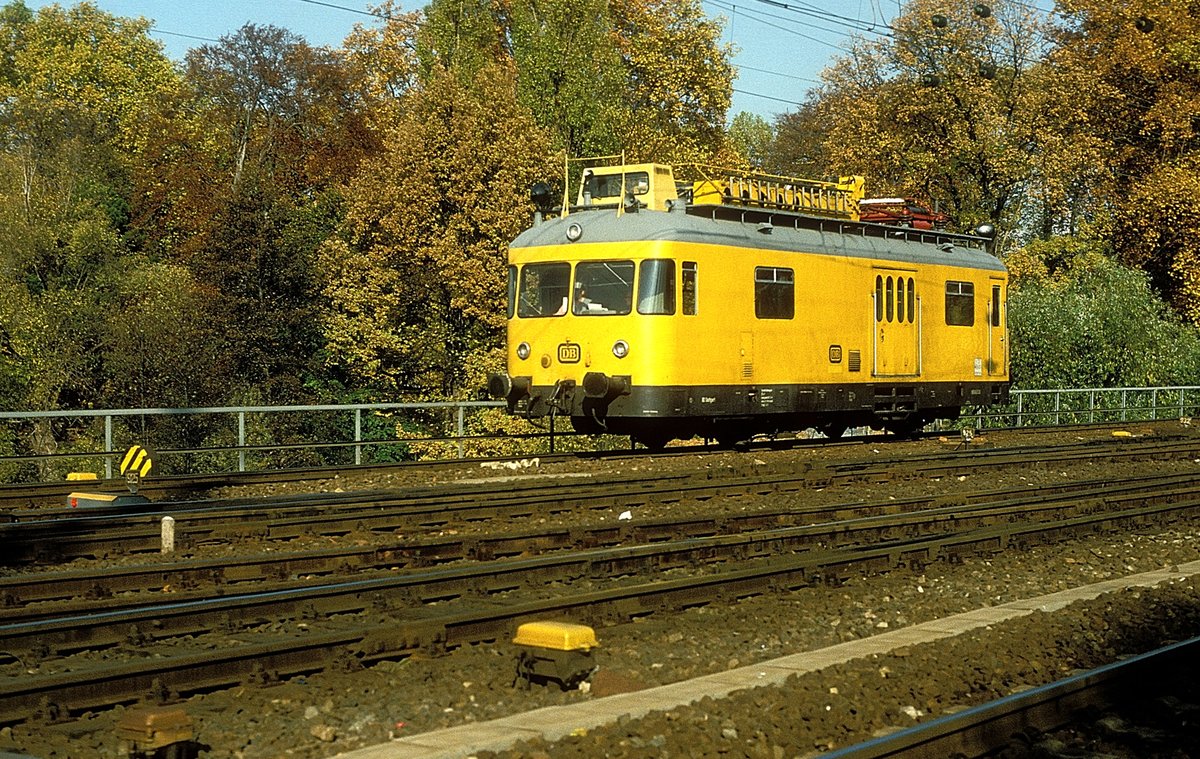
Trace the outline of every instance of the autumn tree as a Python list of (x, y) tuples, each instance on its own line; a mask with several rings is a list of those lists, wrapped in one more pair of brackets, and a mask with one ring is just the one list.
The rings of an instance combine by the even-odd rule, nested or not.
[(1200, 20), (1194, 10), (1177, 4), (1142, 1), (1115, 5), (1086, 0), (1062, 1), (1052, 65), (1063, 86), (1061, 90), (1074, 109), (1067, 125), (1070, 147), (1084, 146), (1094, 158), (1089, 170), (1073, 176), (1084, 192), (1088, 217), (1113, 235), (1115, 251), (1123, 261), (1148, 271), (1152, 282), (1190, 322), (1200, 323), (1200, 227), (1192, 199), (1200, 184), (1195, 180), (1200, 163), (1200, 117), (1195, 104), (1200, 100)]
[(1039, 169), (1039, 138), (1056, 120), (1039, 96), (1044, 80), (1040, 62), (1046, 45), (1042, 18), (1026, 4), (999, 2), (989, 8), (966, 0), (912, 0), (894, 21), (891, 35), (854, 43), (852, 52), (824, 72), (817, 108), (827, 129), (824, 146), (831, 164), (829, 172), (865, 174), (871, 193), (913, 195), (940, 200), (964, 229), (983, 221), (1001, 222), (1011, 230), (1026, 220), (1028, 202), (1047, 190), (1046, 173)]
[(427, 85), (408, 94), (402, 116), (386, 135), (387, 151), (369, 161), (351, 186), (345, 228), (321, 249), (321, 262), (329, 305), (324, 318), (329, 363), (349, 387), (367, 387), (389, 399), (415, 393), (451, 398), (483, 388), (487, 371), (501, 364), (507, 243), (528, 225), (532, 210), (527, 189), (534, 181), (555, 171), (547, 149), (550, 140), (516, 99), (516, 74), (509, 65), (481, 70), (468, 87), (451, 71), (436, 72)]
[(52, 408), (102, 402), (102, 353), (96, 350), (101, 326), (111, 313), (111, 281), (128, 265), (129, 253), (124, 237), (128, 222), (131, 164), (146, 141), (142, 126), (147, 115), (179, 85), (173, 67), (148, 35), (148, 21), (116, 18), (85, 2), (68, 9), (53, 4), (34, 13), (17, 1), (0, 10), (0, 241), (0, 292), (8, 310), (0, 340), (0, 375), (20, 378), (19, 390), (4, 403), (14, 408)]
[(739, 112), (731, 121), (728, 132), (728, 140), (731, 150), (741, 157), (745, 164), (759, 170), (771, 171), (771, 152), (774, 135), (771, 125), (760, 116), (746, 112)]
[(393, 120), (404, 95), (418, 84), (421, 66), (417, 40), (423, 17), (420, 12), (401, 13), (393, 0), (386, 0), (383, 4), (372, 9), (384, 23), (368, 26), (357, 23), (343, 43), (344, 59), (355, 90), (363, 103), (363, 114), (374, 128), (381, 128)]
[(611, 4), (617, 46), (628, 82), (628, 110), (621, 131), (622, 144), (630, 158), (671, 163), (690, 162), (724, 162), (725, 120), (732, 96), (731, 50), (720, 43), (721, 22), (706, 17), (699, 0), (618, 0)]
[(307, 399), (306, 386), (321, 367), (317, 355), (323, 342), (316, 316), (321, 287), (313, 271), (316, 247), (342, 222), (341, 188), (365, 157), (379, 150), (378, 136), (367, 112), (369, 98), (361, 72), (335, 51), (313, 47), (283, 29), (248, 25), (218, 42), (189, 51), (183, 96), (165, 104), (153, 125), (152, 146), (139, 174), (139, 232), (155, 254), (188, 267), (199, 286), (213, 295), (208, 310), (228, 348), (233, 382), (224, 386), (231, 399), (294, 402)]

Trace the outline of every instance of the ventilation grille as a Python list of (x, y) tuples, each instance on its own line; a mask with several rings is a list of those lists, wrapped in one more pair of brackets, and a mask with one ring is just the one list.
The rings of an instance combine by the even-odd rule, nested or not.
[(742, 368), (742, 376), (745, 380), (753, 377), (753, 367), (752, 363), (744, 362)]
[(850, 350), (848, 353), (848, 372), (861, 372), (861, 352), (858, 350)]

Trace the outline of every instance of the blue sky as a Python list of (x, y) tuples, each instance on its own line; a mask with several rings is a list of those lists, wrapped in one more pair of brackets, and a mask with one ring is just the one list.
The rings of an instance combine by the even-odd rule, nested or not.
[[(725, 39), (738, 50), (734, 62), (739, 68), (730, 116), (742, 110), (758, 114), (769, 120), (802, 101), (822, 70), (837, 55), (844, 53), (855, 26), (845, 19), (857, 19), (878, 24), (894, 16), (898, 0), (706, 0), (702, 4), (707, 14), (726, 18)], [(144, 17), (154, 22), (153, 36), (164, 44), (167, 55), (180, 61), (189, 48), (214, 41), (248, 23), (283, 27), (303, 37), (311, 44), (338, 46), (355, 24), (373, 25), (366, 3), (355, 0), (93, 0), (102, 9), (117, 16)], [(25, 0), (32, 9), (51, 3)], [(405, 10), (421, 7), (423, 3), (404, 3)]]

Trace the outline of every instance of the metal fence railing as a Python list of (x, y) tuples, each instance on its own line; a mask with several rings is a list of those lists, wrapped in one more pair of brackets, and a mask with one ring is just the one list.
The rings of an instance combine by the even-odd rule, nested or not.
[(0, 412), (0, 481), (20, 480), (13, 472), (38, 467), (101, 469), (105, 478), (112, 478), (117, 460), (133, 443), (154, 449), (160, 460), (170, 459), (174, 473), (257, 469), (273, 466), (309, 466), (374, 463), (413, 457), (411, 447), (441, 443), (461, 459), (466, 442), (479, 437), (466, 434), (471, 415), (505, 405), (495, 401), (453, 401), (418, 403), (273, 406)]
[(1166, 387), (1012, 390), (1007, 406), (993, 406), (975, 410), (966, 418), (974, 418), (978, 428), (995, 427), (1047, 426), (1070, 424), (1147, 421), (1200, 416), (1200, 386), (1173, 386)]
[[(181, 474), (275, 468), (380, 463), (412, 458), (450, 458), (502, 450), (522, 455), (545, 450), (546, 440), (553, 451), (555, 430), (551, 428), (515, 433), (477, 417), (505, 405), (494, 400), (413, 403), (12, 412), (0, 412), (0, 482), (56, 478), (70, 470), (94, 471), (110, 479), (122, 453), (133, 443), (154, 449), (165, 466), (157, 472)], [(1009, 404), (969, 410), (958, 424), (979, 428), (1143, 421), (1200, 416), (1200, 385), (1150, 388), (1102, 388), (1011, 391)], [(569, 433), (569, 424), (560, 417), (557, 435)]]

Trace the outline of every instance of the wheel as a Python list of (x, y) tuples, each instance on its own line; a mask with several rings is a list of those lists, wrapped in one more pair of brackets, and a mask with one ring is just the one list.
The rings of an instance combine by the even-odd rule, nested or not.
[(838, 422), (834, 422), (823, 425), (818, 430), (831, 440), (835, 440), (841, 438), (847, 429), (847, 424)]
[(658, 452), (663, 450), (671, 438), (667, 434), (660, 432), (645, 432), (631, 436), (633, 441), (640, 444), (652, 452)]
[(915, 416), (910, 416), (904, 419), (888, 422), (884, 427), (888, 432), (899, 438), (912, 438), (916, 437), (918, 432), (923, 428), (926, 422), (923, 418)]

